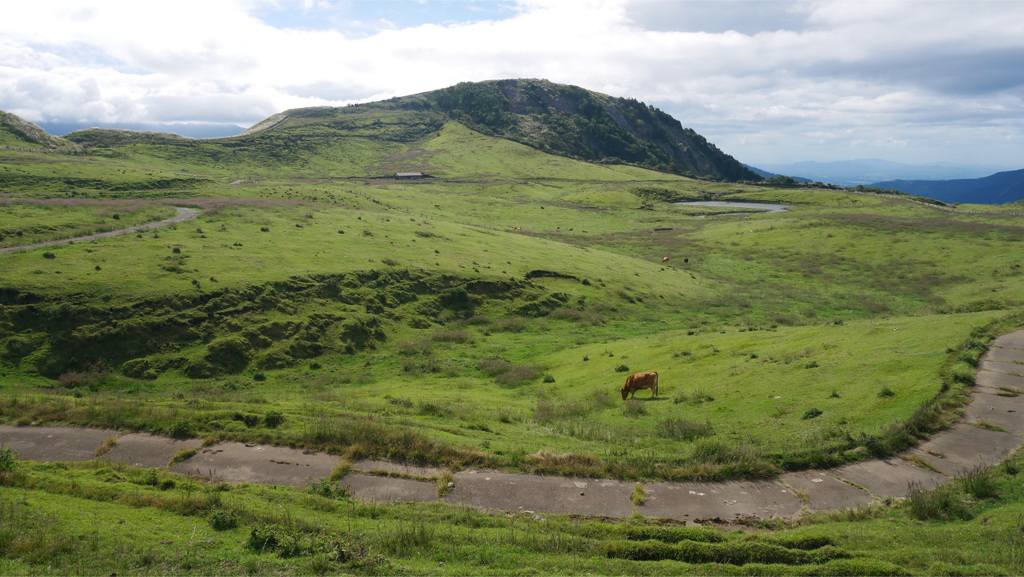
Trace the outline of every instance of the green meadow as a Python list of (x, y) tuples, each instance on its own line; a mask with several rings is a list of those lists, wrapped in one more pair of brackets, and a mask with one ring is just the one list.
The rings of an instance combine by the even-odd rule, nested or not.
[[(946, 207), (851, 190), (702, 181), (621, 164), (593, 164), (549, 154), (409, 111), (354, 107), (295, 116), (269, 129), (233, 138), (198, 141), (96, 130), (68, 137), (87, 148), (76, 154), (38, 154), (0, 149), (0, 247), (71, 237), (165, 219), (178, 207), (198, 208), (198, 218), (134, 234), (0, 254), (0, 421), (21, 426), (68, 424), (329, 450), (348, 459), (381, 458), (411, 463), (648, 481), (751, 479), (893, 455), (958, 420), (980, 357), (993, 337), (1021, 328), (1024, 310), (1024, 222), (1006, 207)], [(7, 574), (524, 573), (683, 574), (1012, 574), (1022, 572), (1019, 457), (942, 489), (865, 509), (808, 517), (795, 524), (755, 523), (744, 532), (674, 527), (636, 516), (624, 522), (495, 514), (441, 505), (371, 505), (352, 502), (328, 481), (303, 490), (206, 484), (167, 473), (100, 464), (38, 465), (7, 456), (0, 465), (0, 572)], [(731, 214), (732, 209), (673, 204), (704, 199), (783, 203), (787, 212)], [(623, 401), (619, 391), (630, 372), (659, 371), (661, 390)], [(422, 171), (422, 180), (394, 179), (397, 171)], [(915, 501), (936, 504), (938, 513), (922, 513)]]

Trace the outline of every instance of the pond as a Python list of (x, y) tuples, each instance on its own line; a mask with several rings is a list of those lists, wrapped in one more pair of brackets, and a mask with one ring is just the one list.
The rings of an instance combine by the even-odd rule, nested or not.
[(733, 207), (739, 209), (750, 209), (746, 211), (742, 210), (731, 213), (717, 213), (713, 216), (725, 216), (745, 214), (760, 212), (773, 213), (784, 212), (789, 208), (785, 205), (762, 203), (734, 202), (725, 201), (698, 201), (694, 202), (683, 202), (674, 204), (689, 206)]

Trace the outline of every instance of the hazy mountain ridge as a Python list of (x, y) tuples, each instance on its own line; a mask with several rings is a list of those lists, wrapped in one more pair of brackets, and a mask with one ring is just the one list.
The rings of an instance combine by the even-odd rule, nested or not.
[(881, 188), (890, 188), (909, 194), (936, 199), (948, 203), (999, 204), (1014, 202), (1024, 199), (1024, 169), (1020, 170), (1001, 172), (982, 178), (972, 179), (936, 180), (897, 180), (877, 182), (870, 186)]
[(968, 165), (962, 165), (946, 163), (934, 163), (922, 165), (910, 164), (878, 159), (856, 159), (854, 160), (826, 162), (808, 161), (784, 164), (772, 163), (761, 163), (757, 166), (763, 170), (794, 177), (802, 177), (810, 180), (846, 186), (869, 185), (885, 181), (908, 180), (944, 180), (981, 178), (1003, 171), (1012, 170), (1016, 167)]

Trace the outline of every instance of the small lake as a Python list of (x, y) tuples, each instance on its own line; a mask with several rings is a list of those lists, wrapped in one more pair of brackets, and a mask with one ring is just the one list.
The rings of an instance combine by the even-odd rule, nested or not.
[(773, 213), (784, 212), (789, 208), (785, 205), (762, 203), (732, 202), (727, 201), (698, 201), (694, 202), (688, 202), (674, 203), (678, 205), (691, 206), (730, 207), (738, 209), (750, 209), (749, 211), (739, 210), (733, 213), (724, 213), (716, 214), (713, 216), (726, 216), (744, 214), (749, 214), (762, 211), (766, 213)]

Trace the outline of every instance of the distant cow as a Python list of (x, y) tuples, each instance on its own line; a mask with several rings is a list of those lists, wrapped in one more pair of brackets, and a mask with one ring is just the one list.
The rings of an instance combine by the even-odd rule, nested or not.
[(663, 263), (669, 261), (671, 257), (665, 256), (662, 260)]
[(631, 399), (636, 391), (642, 389), (650, 389), (653, 397), (657, 396), (658, 388), (658, 372), (643, 372), (633, 374), (628, 377), (625, 384), (621, 389), (622, 399), (626, 400), (628, 395)]

